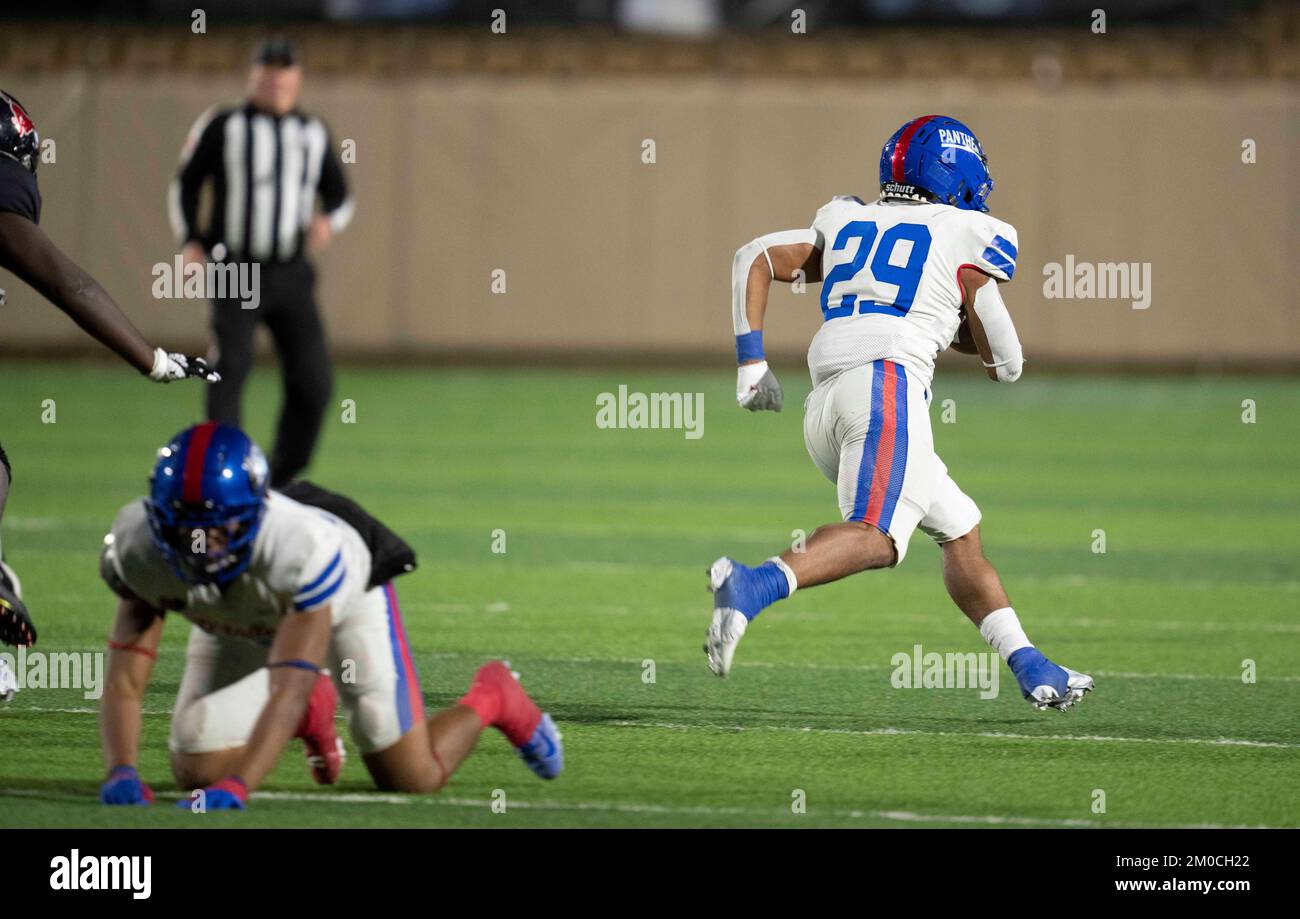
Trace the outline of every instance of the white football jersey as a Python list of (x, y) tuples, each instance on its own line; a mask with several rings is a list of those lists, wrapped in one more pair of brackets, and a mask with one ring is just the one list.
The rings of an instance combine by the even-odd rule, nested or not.
[(1012, 226), (986, 214), (938, 204), (878, 200), (868, 204), (855, 197), (835, 197), (817, 212), (813, 224), (822, 254), (823, 277), (821, 299), (824, 322), (808, 349), (808, 363), (814, 386), (845, 370), (884, 358), (901, 363), (929, 387), (936, 356), (951, 343), (959, 325), (963, 295), (958, 283), (958, 270), (965, 265), (973, 266), (999, 280), (1010, 280), (1015, 270), (1018, 236)]
[(247, 569), (223, 589), (211, 584), (187, 585), (170, 568), (152, 541), (143, 498), (129, 503), (120, 512), (106, 541), (105, 558), (116, 577), (141, 599), (160, 610), (176, 610), (208, 633), (244, 639), (265, 645), (271, 642), (282, 618), (293, 611), (312, 611), (329, 604), (334, 624), (341, 622), (366, 590), (371, 568), (370, 551), (355, 529), (332, 514), (271, 491), (266, 498), (266, 508)]

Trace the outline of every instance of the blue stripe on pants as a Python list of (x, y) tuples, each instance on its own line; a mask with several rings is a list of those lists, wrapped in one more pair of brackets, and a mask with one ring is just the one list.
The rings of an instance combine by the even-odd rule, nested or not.
[(868, 428), (857, 478), (857, 485), (853, 510), (850, 520), (862, 521), (865, 516), (874, 471), (875, 459), (879, 444), (881, 432), (881, 419), (883, 405), (884, 361), (877, 361), (872, 364), (873, 370), (870, 415), (868, 421)]
[(907, 385), (905, 369), (895, 362), (896, 387), (895, 394), (895, 436), (893, 456), (886, 496), (881, 510), (879, 528), (888, 533), (894, 511), (902, 489), (906, 468), (908, 444)]
[(384, 590), (390, 642), (396, 673), (395, 699), (401, 732), (404, 736), (414, 723), (414, 715), (411, 702), (411, 688), (409, 680), (410, 675), (407, 663), (407, 654), (403, 648), (397, 619), (398, 613), (394, 606), (394, 598), (390, 584)]

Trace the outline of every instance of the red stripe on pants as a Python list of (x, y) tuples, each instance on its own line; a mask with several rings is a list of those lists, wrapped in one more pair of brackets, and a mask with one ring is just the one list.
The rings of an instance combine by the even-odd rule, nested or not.
[(873, 475), (863, 522), (878, 525), (892, 471), (896, 426), (897, 365), (890, 361), (885, 361), (882, 388), (881, 432), (874, 463)]

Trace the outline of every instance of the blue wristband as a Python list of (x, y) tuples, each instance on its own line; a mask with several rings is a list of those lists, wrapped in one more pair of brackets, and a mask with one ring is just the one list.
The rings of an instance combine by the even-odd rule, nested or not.
[(316, 673), (320, 672), (321, 668), (309, 661), (298, 659), (288, 659), (267, 664), (267, 669), (286, 667), (304, 670)]
[(756, 330), (745, 334), (736, 336), (737, 364), (741, 364), (745, 362), (764, 359), (763, 330)]

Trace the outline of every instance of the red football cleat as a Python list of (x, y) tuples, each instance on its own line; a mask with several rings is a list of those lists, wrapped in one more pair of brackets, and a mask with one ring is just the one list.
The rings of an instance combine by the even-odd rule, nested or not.
[(542, 717), (541, 710), (526, 693), (507, 664), (498, 660), (483, 665), (475, 674), (471, 691), (493, 691), (498, 703), (496, 716), (491, 723), (504, 733), (514, 746), (522, 747), (530, 741)]
[(335, 722), (338, 700), (337, 692), (328, 672), (321, 672), (313, 689), (306, 710), (294, 736), (303, 739), (308, 763), (314, 780), (319, 784), (329, 785), (337, 783), (345, 757), (344, 745), (336, 733)]

